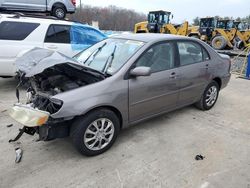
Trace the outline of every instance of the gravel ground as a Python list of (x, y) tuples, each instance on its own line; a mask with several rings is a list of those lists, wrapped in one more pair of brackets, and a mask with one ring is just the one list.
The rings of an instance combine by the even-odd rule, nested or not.
[[(250, 188), (250, 85), (250, 81), (233, 77), (228, 87), (221, 91), (219, 99), (216, 105), (212, 110), (204, 112), (198, 110), (192, 106), (166, 114), (122, 131), (113, 147), (107, 153), (94, 157), (83, 157), (73, 147), (70, 139), (60, 139), (48, 142), (35, 142), (37, 136), (24, 135), (17, 144), (8, 144), (9, 139), (15, 137), (20, 126), (9, 118), (5, 110), (11, 106), (16, 101), (14, 88), (17, 82), (12, 79), (0, 79), (0, 179), (0, 187), (85, 187), (150, 187), (193, 188)], [(24, 150), (23, 159), (19, 164), (15, 164), (15, 147), (20, 147)], [(198, 161), (194, 159), (197, 154), (205, 155), (205, 160)], [(8, 128), (7, 124), (15, 124)]]

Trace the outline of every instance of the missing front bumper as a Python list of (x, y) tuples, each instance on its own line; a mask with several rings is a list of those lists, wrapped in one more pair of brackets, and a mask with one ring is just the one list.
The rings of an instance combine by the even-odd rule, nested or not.
[(39, 140), (47, 141), (52, 140), (58, 138), (63, 138), (69, 136), (69, 135), (71, 120), (59, 119), (56, 120), (52, 118), (50, 118), (50, 113), (45, 111), (38, 110), (33, 108), (28, 105), (22, 105), (18, 104), (13, 107), (9, 110), (9, 115), (16, 121), (20, 123), (25, 126), (23, 128), (19, 130), (19, 134), (17, 135), (15, 139), (9, 141), (13, 142), (17, 140), (21, 137), (23, 133), (26, 133), (30, 135), (34, 135), (36, 133), (40, 134), (39, 135)]

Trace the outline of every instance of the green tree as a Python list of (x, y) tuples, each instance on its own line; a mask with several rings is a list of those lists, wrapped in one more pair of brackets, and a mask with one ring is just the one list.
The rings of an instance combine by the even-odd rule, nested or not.
[(198, 26), (200, 21), (200, 19), (201, 18), (197, 17), (193, 19), (193, 25)]

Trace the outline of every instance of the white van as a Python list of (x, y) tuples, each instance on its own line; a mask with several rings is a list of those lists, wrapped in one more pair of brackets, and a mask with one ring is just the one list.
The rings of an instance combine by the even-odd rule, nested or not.
[(58, 51), (70, 57), (74, 56), (81, 51), (98, 42), (106, 38), (106, 36), (100, 31), (90, 26), (74, 22), (53, 19), (41, 18), (25, 17), (17, 15), (0, 14), (0, 77), (4, 77), (15, 76), (16, 72), (16, 68), (15, 64), (16, 58), (21, 56), (26, 52), (35, 47), (39, 47), (53, 50)]

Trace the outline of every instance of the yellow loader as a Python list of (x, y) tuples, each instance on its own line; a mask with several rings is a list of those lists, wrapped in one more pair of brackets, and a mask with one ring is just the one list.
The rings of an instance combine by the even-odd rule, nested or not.
[(236, 28), (237, 29), (235, 41), (236, 45), (237, 48), (241, 49), (247, 47), (248, 44), (250, 44), (250, 29), (248, 25), (247, 24), (247, 23), (242, 22), (238, 21), (234, 21), (234, 28)]
[(170, 23), (170, 20), (171, 12), (159, 10), (160, 11), (150, 11), (148, 15), (148, 21), (146, 21), (135, 24), (135, 27), (134, 32), (137, 33), (164, 33), (168, 34), (181, 35), (185, 36), (187, 35), (188, 27), (188, 22), (184, 22), (183, 24), (179, 25), (174, 25)]
[(234, 39), (236, 35), (237, 31), (237, 29), (233, 27), (233, 21), (231, 20), (219, 20), (214, 17), (207, 17), (205, 18), (201, 18), (200, 20), (199, 27), (190, 27), (188, 32), (188, 36), (198, 38), (206, 42), (211, 45), (214, 49), (219, 50), (225, 49), (226, 47), (233, 48), (234, 46)]
[(234, 46), (234, 40), (236, 36), (237, 30), (237, 28), (233, 28), (234, 24), (233, 20), (227, 19), (219, 19), (221, 20), (217, 20), (216, 25), (213, 32), (213, 36), (211, 40), (211, 45), (214, 49), (221, 50), (225, 49), (226, 47), (233, 48)]

